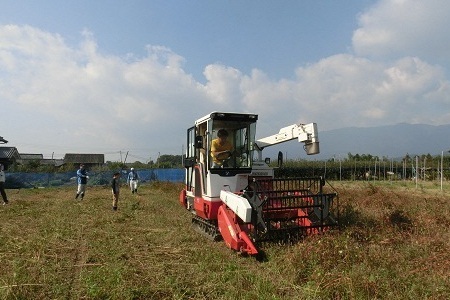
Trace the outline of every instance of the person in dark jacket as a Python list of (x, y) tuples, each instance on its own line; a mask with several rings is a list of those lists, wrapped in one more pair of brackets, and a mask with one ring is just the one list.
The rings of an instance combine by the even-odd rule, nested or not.
[(121, 173), (118, 172), (114, 173), (113, 178), (111, 182), (112, 194), (113, 199), (112, 208), (114, 211), (117, 210), (118, 200), (119, 200), (120, 188), (120, 174)]
[(79, 200), (83, 200), (85, 194), (87, 181), (89, 178), (85, 169), (85, 168), (84, 164), (80, 164), (80, 167), (77, 172), (77, 181), (78, 185), (77, 192), (75, 198), (76, 200), (80, 195), (81, 199)]

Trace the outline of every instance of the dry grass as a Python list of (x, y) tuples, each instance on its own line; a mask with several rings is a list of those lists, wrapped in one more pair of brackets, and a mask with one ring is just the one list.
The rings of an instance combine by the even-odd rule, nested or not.
[(224, 244), (212, 242), (192, 230), (190, 223), (191, 215), (178, 204), (179, 185), (167, 183), (156, 183), (141, 187), (139, 195), (133, 195), (123, 187), (118, 212), (111, 211), (110, 189), (103, 187), (89, 187), (84, 203), (74, 202), (74, 188), (50, 189), (8, 190), (11, 205), (0, 207), (0, 299), (7, 299), (439, 299), (445, 299), (450, 293), (450, 244), (450, 195), (424, 188), (417, 189), (399, 184), (381, 185), (366, 183), (333, 183), (340, 196), (342, 229), (325, 235), (311, 237), (293, 246), (265, 245), (266, 261), (261, 263), (250, 257), (242, 257), (226, 248)]

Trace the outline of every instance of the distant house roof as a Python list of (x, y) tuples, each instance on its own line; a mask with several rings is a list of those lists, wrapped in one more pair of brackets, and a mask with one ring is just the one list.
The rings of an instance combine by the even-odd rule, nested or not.
[(16, 147), (0, 147), (0, 159), (7, 160), (16, 159), (20, 159), (20, 155)]
[(65, 164), (64, 160), (62, 159), (42, 159), (41, 161), (40, 159), (40, 164), (43, 165), (53, 165), (57, 167), (59, 167)]
[(67, 153), (64, 157), (64, 162), (67, 163), (71, 163), (76, 164), (80, 163), (89, 164), (104, 164), (104, 154), (86, 154)]
[(39, 161), (40, 165), (52, 165), (58, 167), (64, 165), (64, 160), (62, 159), (45, 159), (43, 158), (43, 154), (38, 154), (20, 153), (20, 159), (16, 161), (22, 164), (25, 164), (31, 161)]
[(19, 160), (20, 160), (20, 156), (18, 151), (16, 147), (0, 147), (0, 163), (2, 163), (6, 168), (7, 169), (9, 165), (13, 164)]
[(43, 158), (43, 154), (28, 154), (20, 153), (20, 158), (23, 160), (42, 160)]

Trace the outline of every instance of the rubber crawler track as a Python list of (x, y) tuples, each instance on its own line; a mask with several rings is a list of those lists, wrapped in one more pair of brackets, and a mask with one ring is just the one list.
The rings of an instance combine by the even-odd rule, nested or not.
[(192, 223), (195, 229), (199, 232), (206, 236), (210, 239), (214, 241), (220, 241), (222, 238), (220, 233), (218, 229), (217, 222), (209, 221), (201, 218), (195, 215), (192, 219)]

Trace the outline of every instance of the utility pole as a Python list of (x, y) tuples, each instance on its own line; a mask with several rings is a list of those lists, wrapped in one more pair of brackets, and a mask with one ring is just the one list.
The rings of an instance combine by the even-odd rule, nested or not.
[(416, 155), (416, 163), (415, 176), (416, 190), (418, 186), (418, 161), (419, 157)]

